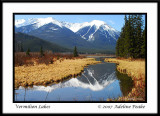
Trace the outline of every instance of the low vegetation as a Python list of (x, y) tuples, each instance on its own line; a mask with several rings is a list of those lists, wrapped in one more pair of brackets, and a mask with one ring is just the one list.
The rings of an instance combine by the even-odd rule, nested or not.
[(43, 85), (47, 85), (51, 83), (58, 82), (62, 81), (62, 80), (77, 76), (83, 72), (84, 68), (85, 67), (90, 64), (100, 63), (100, 61), (97, 61), (93, 58), (76, 57), (73, 57), (73, 53), (72, 55), (60, 54), (57, 53), (57, 54), (48, 53), (41, 57), (39, 57), (39, 53), (30, 53), (30, 56), (26, 56), (25, 53), (15, 53), (15, 88), (19, 88), (17, 87), (22, 86)]
[[(131, 91), (127, 96), (120, 97), (116, 100), (119, 101), (145, 101), (145, 80), (146, 82), (145, 77), (145, 60), (141, 59), (135, 59), (137, 60), (131, 59), (124, 59), (120, 58), (122, 59), (114, 58), (108, 58), (104, 60), (107, 62), (112, 62), (117, 63), (117, 70), (122, 73), (128, 74), (128, 76), (130, 76), (134, 82), (134, 86)], [(112, 99), (108, 99), (108, 101), (112, 101)]]
[(40, 64), (47, 64), (45, 65), (51, 64), (55, 61), (59, 59), (63, 60), (64, 59), (73, 59), (78, 58), (76, 59), (83, 58), (85, 57), (83, 56), (73, 57), (73, 55), (71, 54), (54, 53), (53, 53), (50, 51), (46, 52), (45, 51), (43, 56), (41, 53), (37, 52), (15, 52), (14, 62), (15, 66), (21, 66), (25, 65), (26, 66)]

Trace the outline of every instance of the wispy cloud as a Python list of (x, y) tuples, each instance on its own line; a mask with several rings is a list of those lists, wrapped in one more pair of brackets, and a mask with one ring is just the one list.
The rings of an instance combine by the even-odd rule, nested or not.
[(115, 24), (115, 22), (111, 20), (107, 20), (107, 22), (113, 25)]

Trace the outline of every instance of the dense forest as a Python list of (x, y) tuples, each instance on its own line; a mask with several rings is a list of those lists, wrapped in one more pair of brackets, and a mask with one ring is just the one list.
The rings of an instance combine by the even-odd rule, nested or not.
[(144, 25), (144, 21), (142, 19), (142, 15), (130, 15), (126, 16), (125, 14), (125, 19), (124, 17), (125, 23), (123, 27), (122, 27), (120, 36), (117, 41), (116, 48), (116, 55), (117, 57), (132, 58), (145, 58), (146, 56), (145, 52), (146, 36), (146, 27)]

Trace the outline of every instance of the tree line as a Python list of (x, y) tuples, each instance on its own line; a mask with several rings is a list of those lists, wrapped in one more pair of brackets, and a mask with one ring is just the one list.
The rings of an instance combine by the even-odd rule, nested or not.
[[(16, 47), (15, 52), (24, 52), (23, 48), (22, 43), (18, 43), (17, 45), (16, 43)], [(73, 55), (74, 57), (78, 57), (79, 55), (77, 49), (77, 47), (75, 46), (73, 51)], [(44, 53), (42, 45), (40, 48), (40, 55), (41, 57), (44, 56)], [(30, 56), (30, 48), (28, 48), (26, 52), (26, 55), (29, 56)]]
[(117, 57), (132, 58), (144, 58), (146, 57), (145, 50), (146, 44), (145, 46), (146, 36), (146, 30), (144, 26), (144, 23), (142, 19), (142, 15), (125, 15), (125, 19), (124, 17), (125, 23), (121, 30), (120, 36), (117, 41), (116, 48), (116, 55)]

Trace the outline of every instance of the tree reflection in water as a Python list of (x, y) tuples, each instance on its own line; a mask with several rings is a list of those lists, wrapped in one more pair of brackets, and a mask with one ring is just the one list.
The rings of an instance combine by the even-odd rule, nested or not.
[(123, 96), (129, 95), (127, 94), (132, 90), (133, 86), (133, 82), (132, 78), (127, 75), (128, 74), (124, 74), (120, 73), (116, 68), (116, 74), (117, 78), (120, 82), (119, 81), (120, 85), (120, 88), (122, 92)]

